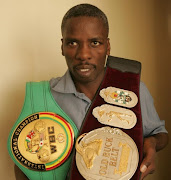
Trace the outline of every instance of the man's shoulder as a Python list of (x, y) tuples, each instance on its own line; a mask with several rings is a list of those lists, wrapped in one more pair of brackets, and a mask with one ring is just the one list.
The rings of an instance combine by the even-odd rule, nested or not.
[(68, 70), (62, 77), (52, 78), (50, 81), (50, 85), (51, 89), (57, 92), (64, 93), (76, 93), (76, 89), (70, 74)]
[(61, 79), (63, 77), (55, 77), (57, 78), (52, 78), (49, 80), (50, 86), (51, 88), (52, 86), (52, 88), (56, 86)]
[(54, 77), (49, 80), (50, 86), (52, 88), (53, 88), (59, 84), (65, 84), (66, 82), (67, 81), (68, 81), (69, 72), (67, 70), (66, 72), (63, 76), (55, 77), (54, 79)]
[(144, 82), (140, 81), (140, 89), (145, 91), (147, 88)]
[(140, 84), (140, 95), (141, 99), (146, 99), (144, 98), (148, 99), (149, 97), (149, 100), (153, 100), (153, 99), (150, 92), (144, 82), (141, 81)]

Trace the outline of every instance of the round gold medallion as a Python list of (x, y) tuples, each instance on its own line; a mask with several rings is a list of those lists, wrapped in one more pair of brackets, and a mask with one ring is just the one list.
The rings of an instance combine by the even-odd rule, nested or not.
[(18, 125), (13, 134), (12, 139), (12, 144), (11, 148), (14, 155), (18, 162), (27, 167), (31, 169), (43, 171), (47, 171), (55, 168), (61, 165), (68, 157), (71, 152), (73, 146), (74, 140), (74, 134), (71, 125), (64, 119), (60, 116), (56, 114), (48, 112), (42, 112), (33, 114), (26, 118)]
[(76, 161), (77, 167), (80, 173), (85, 179), (94, 180), (121, 180), (119, 179), (126, 180), (131, 179), (137, 168), (139, 159), (139, 156), (136, 144), (134, 142), (128, 135), (121, 130), (117, 128), (104, 127), (102, 128), (96, 129), (86, 134), (81, 135), (76, 142)]

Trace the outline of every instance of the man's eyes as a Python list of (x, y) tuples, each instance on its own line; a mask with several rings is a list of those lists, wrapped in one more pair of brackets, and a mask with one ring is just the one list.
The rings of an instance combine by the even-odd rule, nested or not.
[[(68, 46), (73, 47), (79, 46), (79, 43), (75, 41), (68, 41), (67, 44)], [(101, 45), (102, 43), (99, 41), (91, 41), (90, 44), (90, 46), (95, 47), (97, 47)]]
[(95, 47), (101, 45), (101, 42), (97, 41), (92, 41), (91, 44), (94, 48)]
[(67, 45), (75, 47), (73, 46), (77, 46), (78, 43), (74, 41), (71, 41), (67, 43)]

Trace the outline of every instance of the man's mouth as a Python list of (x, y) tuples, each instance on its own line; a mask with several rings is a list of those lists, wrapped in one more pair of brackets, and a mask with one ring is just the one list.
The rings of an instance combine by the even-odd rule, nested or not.
[(79, 68), (75, 70), (77, 71), (77, 73), (82, 76), (89, 76), (93, 69), (94, 68)]
[(94, 67), (90, 65), (88, 66), (79, 66), (76, 68), (75, 69), (78, 75), (83, 77), (87, 77), (90, 76), (94, 69)]
[(83, 77), (87, 77), (91, 76), (91, 75), (95, 68), (95, 65), (86, 63), (87, 64), (81, 64), (77, 65), (74, 67), (75, 71), (79, 76)]
[(79, 71), (85, 72), (90, 70), (96, 67), (95, 65), (86, 63), (84, 64), (80, 64), (75, 66), (74, 69), (81, 70)]
[(80, 69), (81, 72), (88, 72), (90, 70), (88, 69)]

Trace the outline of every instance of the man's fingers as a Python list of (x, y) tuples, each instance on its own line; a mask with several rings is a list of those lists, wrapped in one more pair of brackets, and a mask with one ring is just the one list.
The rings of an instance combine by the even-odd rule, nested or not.
[(145, 178), (143, 177), (145, 177), (149, 174), (150, 174), (154, 173), (155, 169), (155, 164), (153, 163), (148, 162), (144, 161), (143, 162), (141, 165), (140, 170), (142, 174), (141, 175), (141, 180)]
[(147, 169), (147, 166), (146, 165), (142, 165), (140, 169), (140, 170), (143, 174)]
[(153, 174), (155, 170), (150, 168), (150, 165), (146, 170), (146, 171), (141, 174), (141, 180), (143, 180), (147, 175), (152, 174)]
[(146, 157), (141, 164), (140, 169), (140, 170), (143, 174), (148, 168), (151, 164), (151, 160)]

